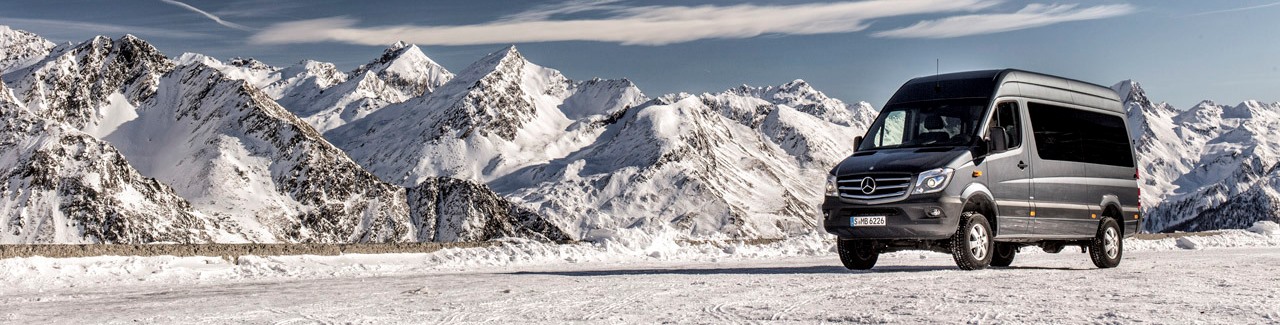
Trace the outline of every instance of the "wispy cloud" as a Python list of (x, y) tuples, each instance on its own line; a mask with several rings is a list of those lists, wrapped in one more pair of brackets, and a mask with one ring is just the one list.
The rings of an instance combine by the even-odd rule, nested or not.
[(160, 0), (166, 3), (174, 5), (188, 10), (202, 15), (219, 24), (226, 27), (246, 31), (253, 31), (254, 29), (249, 27), (224, 20), (220, 17), (180, 1), (172, 0)]
[(261, 18), (266, 17), (278, 19), (283, 16), (287, 16), (300, 10), (313, 5), (312, 1), (305, 1), (301, 2), (293, 1), (265, 0), (227, 0), (218, 2), (223, 5), (218, 9), (209, 12), (221, 18), (227, 19), (236, 18)]
[[(568, 10), (557, 10), (544, 7), (483, 24), (444, 26), (403, 25), (358, 27), (359, 20), (345, 17), (336, 17), (279, 23), (268, 27), (252, 36), (251, 42), (259, 44), (334, 42), (368, 45), (383, 45), (400, 40), (427, 45), (463, 45), (563, 41), (589, 41), (614, 42), (629, 45), (663, 45), (705, 39), (749, 38), (765, 34), (801, 35), (855, 32), (865, 30), (872, 19), (897, 16), (982, 10), (997, 4), (999, 0), (875, 0), (869, 1), (801, 4), (794, 5), (662, 6), (625, 7), (608, 4), (579, 2)], [(603, 18), (555, 20), (553, 16), (590, 10), (603, 12)]]
[(22, 29), (27, 29), (38, 33), (42, 36), (56, 41), (83, 40), (84, 35), (102, 35), (117, 36), (125, 34), (132, 34), (150, 37), (187, 39), (192, 38), (207, 38), (212, 36), (208, 34), (197, 33), (158, 28), (123, 25), (107, 24), (60, 20), (0, 17), (0, 24), (7, 25)]
[(626, 9), (627, 7), (615, 4), (621, 0), (572, 0), (560, 3), (541, 5), (525, 11), (504, 17), (499, 21), (528, 21), (549, 20), (556, 16), (596, 11), (605, 11)]
[(1016, 12), (1001, 14), (979, 14), (949, 17), (941, 19), (921, 21), (909, 27), (878, 32), (871, 34), (876, 37), (899, 38), (947, 38), (1004, 32), (1045, 26), (1060, 23), (1074, 21), (1100, 19), (1126, 15), (1135, 11), (1135, 8), (1127, 4), (1105, 5), (1076, 9), (1077, 5), (1053, 5), (1031, 4)]
[(1247, 11), (1275, 6), (1280, 5), (1280, 2), (1251, 6), (1219, 10), (1203, 12), (1192, 14), (1185, 17), (1192, 17), (1209, 15), (1227, 13), (1234, 12)]

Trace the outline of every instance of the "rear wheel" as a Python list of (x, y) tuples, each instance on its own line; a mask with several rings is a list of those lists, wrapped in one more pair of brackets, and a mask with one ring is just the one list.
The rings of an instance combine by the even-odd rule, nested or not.
[(958, 267), (964, 270), (977, 270), (985, 268), (991, 263), (993, 238), (988, 221), (981, 213), (969, 212), (962, 215), (957, 231), (950, 240), (951, 253)]
[(990, 265), (998, 267), (1005, 267), (1010, 266), (1019, 248), (1018, 245), (1010, 243), (995, 243), (994, 248), (994, 254), (992, 257)]
[(864, 270), (871, 269), (876, 263), (878, 259), (879, 251), (877, 250), (873, 241), (859, 240), (838, 240), (837, 249), (842, 263), (847, 269), (854, 270)]
[(1123, 244), (1121, 232), (1116, 221), (1112, 218), (1106, 217), (1101, 222), (1097, 231), (1095, 238), (1091, 240), (1089, 247), (1090, 256), (1094, 264), (1100, 268), (1112, 268), (1119, 265), (1123, 252)]

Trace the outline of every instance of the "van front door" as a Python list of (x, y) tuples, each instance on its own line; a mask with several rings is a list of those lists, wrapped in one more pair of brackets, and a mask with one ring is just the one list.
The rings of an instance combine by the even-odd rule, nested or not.
[[(997, 238), (1009, 238), (1026, 237), (1031, 234), (1031, 185), (1030, 181), (1031, 173), (1030, 159), (1024, 142), (1023, 121), (1020, 105), (1012, 100), (998, 103), (990, 121), (987, 138), (1005, 136), (1008, 150), (1003, 152), (993, 153), (986, 158), (987, 181), (997, 206)], [(1004, 134), (998, 133), (990, 127), (1000, 127)]]

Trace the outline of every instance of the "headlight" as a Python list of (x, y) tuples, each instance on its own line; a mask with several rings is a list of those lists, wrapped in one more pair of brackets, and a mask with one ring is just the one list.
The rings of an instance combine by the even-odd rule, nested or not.
[(826, 182), (826, 188), (825, 190), (826, 196), (839, 196), (837, 185), (837, 178), (833, 175), (828, 175)]
[(939, 168), (922, 172), (918, 175), (913, 194), (919, 194), (932, 193), (940, 191), (946, 187), (955, 170), (951, 168)]

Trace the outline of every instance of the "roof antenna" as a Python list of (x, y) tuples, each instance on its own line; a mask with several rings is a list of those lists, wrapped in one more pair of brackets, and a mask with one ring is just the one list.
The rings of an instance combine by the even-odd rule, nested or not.
[(936, 58), (935, 64), (936, 68), (935, 77), (935, 92), (940, 92), (941, 90), (940, 79), (940, 58)]

